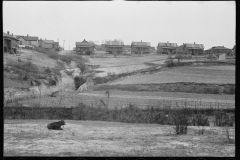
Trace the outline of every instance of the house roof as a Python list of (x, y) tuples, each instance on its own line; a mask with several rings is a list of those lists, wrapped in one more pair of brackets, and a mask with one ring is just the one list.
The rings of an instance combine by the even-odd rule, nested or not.
[(11, 38), (15, 40), (19, 41), (16, 37), (16, 36), (8, 34), (3, 32), (3, 37), (6, 37)]
[(215, 46), (211, 48), (214, 49), (225, 49), (232, 50), (223, 46)]
[(213, 49), (211, 48), (204, 51), (209, 51)]
[(38, 37), (29, 36), (15, 36), (19, 39), (21, 37), (25, 40), (28, 41), (37, 41), (38, 39)]
[(81, 42), (76, 42), (76, 45), (79, 46), (95, 46), (95, 44), (87, 41), (85, 39)]
[(89, 42), (76, 42), (76, 45), (79, 46), (94, 46), (94, 44)]
[(106, 40), (105, 45), (117, 46), (121, 46), (125, 44), (124, 43), (120, 41), (107, 41)]
[(196, 49), (204, 49), (204, 45), (202, 44), (194, 44), (186, 43), (186, 45), (185, 43), (186, 47)]
[(52, 40), (41, 40), (45, 43), (52, 44), (55, 42)]
[(169, 47), (178, 47), (177, 43), (166, 43), (160, 42), (159, 41), (158, 46)]
[(150, 48), (150, 42), (132, 42), (132, 44), (130, 45), (137, 46), (149, 46)]

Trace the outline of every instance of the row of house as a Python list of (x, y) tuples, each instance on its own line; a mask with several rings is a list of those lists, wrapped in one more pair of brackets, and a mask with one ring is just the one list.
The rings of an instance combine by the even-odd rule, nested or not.
[[(59, 46), (59, 42), (55, 42), (52, 40), (42, 39), (35, 36), (31, 36), (27, 35), (28, 36), (18, 35), (14, 35), (9, 33), (9, 31), (6, 33), (3, 32), (4, 46), (4, 51), (7, 51), (12, 50), (16, 53), (17, 48), (20, 46), (43, 47), (41, 48), (51, 49), (62, 50), (63, 48)], [(11, 46), (13, 47), (10, 47)], [(10, 49), (11, 48), (13, 49)]]
[[(153, 47), (151, 47), (150, 42), (132, 42), (131, 46), (126, 45), (125, 47), (124, 44), (125, 43), (118, 41), (106, 41), (105, 44), (103, 44), (101, 45), (102, 49), (111, 54), (114, 53), (122, 53), (125, 51), (130, 51), (133, 53), (139, 54), (142, 53), (151, 53), (149, 52), (155, 48)], [(87, 52), (93, 52), (94, 48), (95, 48), (95, 44), (87, 41), (85, 39), (81, 42), (76, 42), (76, 48), (75, 48), (77, 53), (81, 54), (85, 54)]]
[(44, 39), (39, 38), (35, 36), (31, 36), (27, 35), (27, 36), (16, 35), (17, 39), (19, 40), (19, 44), (22, 45), (28, 45), (40, 47), (45, 48), (51, 49), (50, 48), (58, 49), (59, 47), (59, 42), (54, 42), (54, 40), (47, 40), (46, 38)]
[[(189, 43), (184, 43), (178, 47), (177, 43), (161, 42), (159, 42), (157, 46), (157, 53), (160, 54), (185, 54), (198, 55), (214, 53), (214, 54), (221, 53), (225, 53), (229, 55), (233, 53), (233, 50), (225, 47), (223, 46), (219, 46), (213, 47), (207, 50), (204, 50), (204, 46), (203, 44)], [(155, 50), (155, 47), (151, 47), (151, 46), (150, 42), (141, 42), (143, 41), (137, 42), (132, 42), (131, 45), (124, 45), (124, 43), (119, 41), (106, 41), (105, 44), (100, 45), (102, 49), (111, 54), (112, 53), (116, 53), (129, 52), (137, 54), (148, 53), (149, 53)], [(85, 39), (81, 42), (76, 42), (76, 51), (81, 54), (85, 54), (83, 53), (87, 51), (93, 52), (94, 49), (96, 45), (93, 43), (87, 42)], [(99, 50), (100, 46), (98, 46)]]

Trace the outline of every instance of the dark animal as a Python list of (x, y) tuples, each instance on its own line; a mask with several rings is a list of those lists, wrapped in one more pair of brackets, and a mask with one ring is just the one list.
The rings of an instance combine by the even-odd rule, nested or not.
[(63, 121), (65, 120), (61, 120), (61, 121), (51, 123), (47, 125), (48, 130), (49, 129), (56, 130), (64, 130), (60, 127), (63, 125), (65, 125), (67, 124)]

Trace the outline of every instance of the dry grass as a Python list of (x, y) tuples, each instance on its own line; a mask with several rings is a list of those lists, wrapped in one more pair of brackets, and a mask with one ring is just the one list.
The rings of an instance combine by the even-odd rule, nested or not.
[(118, 80), (109, 84), (115, 85), (116, 84), (149, 84), (156, 83), (154, 84), (165, 83), (170, 83), (185, 82), (206, 83), (212, 83), (227, 84), (225, 83), (235, 84), (235, 68), (233, 65), (232, 67), (228, 66), (223, 66), (203, 67), (186, 66), (182, 67), (179, 67), (167, 69), (167, 70), (156, 73), (149, 75), (148, 74), (144, 75), (140, 75), (128, 77), (124, 79)]
[(189, 127), (187, 135), (175, 135), (172, 126), (164, 126), (153, 124), (126, 124), (113, 122), (85, 121), (77, 121), (67, 120), (63, 131), (55, 131), (46, 129), (47, 124), (54, 120), (33, 120), (29, 121), (25, 120), (4, 120), (4, 156), (167, 156), (175, 157), (188, 156), (200, 157), (207, 156), (217, 156), (230, 157), (235, 156), (235, 144), (228, 144), (225, 137), (220, 134), (215, 134), (220, 132), (223, 128), (216, 127), (214, 128), (206, 127), (207, 133), (200, 136), (195, 133), (197, 127)]

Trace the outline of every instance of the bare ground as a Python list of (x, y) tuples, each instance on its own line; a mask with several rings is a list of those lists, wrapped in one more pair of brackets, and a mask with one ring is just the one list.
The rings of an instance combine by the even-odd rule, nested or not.
[[(131, 124), (112, 122), (90, 121), (82, 121), (66, 120), (66, 125), (62, 131), (47, 130), (46, 125), (54, 120), (4, 120), (4, 156), (161, 156), (165, 157), (169, 156), (173, 157), (187, 156), (202, 157), (206, 156), (231, 157), (235, 156), (235, 144), (228, 144), (226, 137), (222, 134), (224, 130), (223, 128), (215, 127), (205, 127), (205, 131), (204, 135), (198, 135), (197, 131), (198, 127), (193, 126), (189, 127), (187, 135), (175, 135), (174, 132), (173, 126), (150, 124)], [(233, 133), (235, 133), (235, 129), (233, 129)]]

